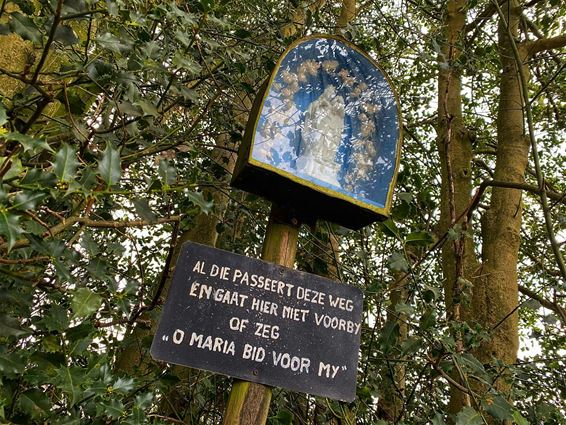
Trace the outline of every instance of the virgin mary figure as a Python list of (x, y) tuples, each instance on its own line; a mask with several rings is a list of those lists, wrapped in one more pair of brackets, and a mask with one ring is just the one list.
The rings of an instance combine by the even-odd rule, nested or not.
[(345, 102), (343, 97), (337, 94), (334, 86), (328, 85), (320, 97), (311, 103), (305, 112), (301, 140), (301, 146), (296, 162), (297, 171), (335, 186), (341, 187), (338, 179), (341, 165), (337, 160), (337, 153), (341, 142), (344, 129)]

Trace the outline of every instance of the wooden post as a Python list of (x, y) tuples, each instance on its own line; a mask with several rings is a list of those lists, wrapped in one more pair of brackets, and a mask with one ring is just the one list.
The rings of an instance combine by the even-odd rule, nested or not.
[[(243, 381), (235, 381), (231, 391), (224, 419), (223, 425), (264, 425), (267, 419), (271, 397), (271, 388), (265, 385)], [(295, 260), (300, 222), (285, 210), (273, 204), (271, 211), (262, 250), (262, 259), (277, 264), (292, 268)]]

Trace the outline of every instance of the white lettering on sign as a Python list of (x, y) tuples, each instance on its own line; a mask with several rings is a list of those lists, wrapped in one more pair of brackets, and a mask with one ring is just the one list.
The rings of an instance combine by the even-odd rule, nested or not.
[(262, 347), (256, 347), (249, 344), (245, 344), (244, 346), (243, 359), (249, 359), (258, 362), (262, 362), (265, 358), (266, 353), (264, 348)]
[(337, 366), (330, 364), (326, 364), (323, 362), (319, 362), (318, 375), (319, 376), (325, 376), (323, 377), (334, 379), (340, 370), (344, 371), (348, 370), (346, 366)]
[(208, 274), (212, 277), (217, 277), (222, 280), (229, 280), (228, 275), (230, 271), (230, 267), (222, 266), (224, 267), (219, 267), (218, 265), (214, 264), (211, 267), (210, 274)]
[(288, 353), (277, 353), (276, 351), (272, 351), (273, 360), (273, 364), (280, 367), (284, 369), (289, 369), (293, 371), (293, 372), (300, 371), (300, 373), (309, 373), (309, 368), (312, 361), (308, 358), (294, 356)]
[(302, 300), (313, 303), (324, 305), (325, 301), (326, 294), (323, 292), (321, 292), (307, 288), (301, 287), (296, 287), (296, 295), (297, 299)]
[(197, 261), (194, 267), (193, 268), (193, 272), (195, 272), (201, 274), (206, 274), (204, 270), (205, 262), (203, 261)]
[(211, 299), (217, 302), (232, 305), (236, 305), (243, 308), (248, 297), (248, 295), (241, 294), (235, 291), (232, 291), (221, 288), (214, 288), (210, 285), (202, 284), (197, 282), (193, 282), (189, 291), (189, 295), (201, 299)]
[(173, 334), (173, 342), (178, 345), (182, 343), (185, 334), (183, 330), (178, 329), (177, 328)]
[(329, 294), (329, 302), (332, 307), (338, 308), (342, 310), (349, 311), (349, 312), (353, 311), (353, 301), (349, 299), (347, 299)]
[(296, 308), (288, 306), (283, 306), (282, 311), (282, 317), (297, 321), (305, 322), (307, 316), (310, 310)]
[(261, 323), (255, 323), (256, 328), (255, 335), (265, 338), (278, 339), (279, 337), (279, 327), (277, 326), (273, 326)]
[(277, 316), (278, 304), (273, 302), (268, 301), (256, 298), (253, 298), (251, 304), (251, 309), (263, 313), (272, 315)]
[(229, 354), (233, 356), (235, 355), (235, 344), (233, 341), (229, 341), (219, 337), (206, 336), (193, 332), (190, 339), (189, 344), (191, 346), (195, 346), (200, 349), (204, 349), (215, 352), (221, 352), (224, 354)]
[(361, 324), (352, 321), (339, 318), (335, 316), (330, 316), (326, 314), (320, 314), (315, 312), (315, 322), (317, 326), (321, 326), (335, 330), (344, 331), (351, 334), (358, 334), (361, 327)]
[(229, 322), (229, 326), (231, 330), (235, 330), (241, 332), (246, 328), (246, 326), (249, 321), (248, 319), (240, 319), (236, 317), (232, 317)]
[(255, 274), (250, 274), (239, 269), (234, 269), (232, 277), (232, 282), (241, 285), (245, 285), (272, 292), (290, 297), (293, 289), (295, 285), (283, 282), (277, 279)]

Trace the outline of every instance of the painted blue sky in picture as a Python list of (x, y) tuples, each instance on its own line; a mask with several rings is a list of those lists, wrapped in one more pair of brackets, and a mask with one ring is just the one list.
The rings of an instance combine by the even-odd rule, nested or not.
[(395, 172), (399, 139), (399, 123), (398, 106), (392, 89), (382, 73), (367, 57), (339, 40), (321, 37), (306, 40), (290, 50), (283, 59), (266, 96), (256, 129), (252, 154), (253, 159), (285, 171), (316, 184), (381, 208), (386, 206), (389, 188)]

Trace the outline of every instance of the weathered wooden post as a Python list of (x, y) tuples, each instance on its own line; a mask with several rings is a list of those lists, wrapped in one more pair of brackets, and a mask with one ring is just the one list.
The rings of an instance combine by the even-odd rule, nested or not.
[[(271, 388), (265, 385), (244, 381), (235, 381), (230, 396), (223, 423), (225, 425), (238, 425), (242, 424), (255, 425), (265, 424), (267, 418), (271, 396)], [(262, 259), (277, 264), (292, 268), (295, 260), (300, 223), (297, 218), (289, 216), (274, 204), (271, 211), (262, 250)]]
[(279, 60), (269, 80), (254, 103), (232, 181), (233, 186), (260, 195), (273, 202), (261, 261), (192, 243), (183, 246), (151, 351), (155, 359), (225, 374), (240, 379), (233, 384), (224, 421), (226, 425), (253, 425), (266, 423), (271, 395), (270, 385), (345, 401), (354, 400), (363, 302), (362, 292), (357, 288), (293, 269), (300, 223), (315, 224), (317, 219), (325, 219), (352, 229), (357, 229), (388, 216), (399, 163), (402, 126), (398, 101), (387, 77), (368, 55), (341, 38), (319, 35), (298, 40), (289, 47)]

